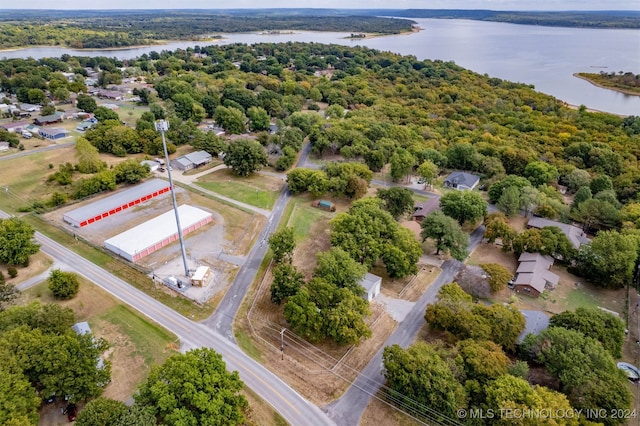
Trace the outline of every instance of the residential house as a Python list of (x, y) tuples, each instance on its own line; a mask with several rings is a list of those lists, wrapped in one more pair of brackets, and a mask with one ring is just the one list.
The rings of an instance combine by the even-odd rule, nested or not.
[(106, 99), (117, 100), (124, 100), (124, 94), (118, 91), (106, 90), (99, 90), (97, 94), (98, 97)]
[(552, 257), (543, 255), (539, 253), (529, 253), (525, 252), (520, 255), (519, 260), (519, 265), (516, 271), (517, 275), (513, 285), (516, 292), (529, 295), (538, 298), (545, 289), (554, 289), (559, 280), (559, 276), (550, 271), (549, 268), (553, 265), (554, 261)]
[(571, 225), (540, 217), (531, 217), (528, 222), (527, 226), (530, 228), (540, 229), (544, 227), (557, 227), (564, 233), (575, 249), (578, 249), (581, 245), (588, 244), (591, 240), (589, 239), (581, 228)]
[(195, 151), (197, 152), (190, 153), (171, 161), (170, 165), (178, 170), (182, 170), (184, 171), (199, 167), (208, 163), (212, 160), (212, 156), (205, 151)]
[(42, 107), (39, 105), (30, 104), (26, 103), (22, 103), (24, 104), (20, 104), (20, 108), (22, 111), (29, 112), (36, 112), (40, 111)]
[(21, 131), (26, 129), (26, 128), (30, 123), (26, 121), (17, 121), (15, 122), (10, 122), (1, 126), (0, 127), (4, 128), (5, 129), (10, 133), (20, 133)]
[(52, 140), (56, 140), (64, 138), (67, 136), (67, 131), (63, 129), (59, 128), (43, 128), (39, 129), (38, 134), (42, 137), (46, 139)]
[(365, 292), (363, 298), (370, 302), (380, 293), (382, 278), (370, 273), (366, 273), (366, 274), (359, 284), (364, 288)]
[(412, 215), (412, 219), (418, 222), (422, 222), (423, 219), (431, 213), (439, 209), (439, 198), (433, 197), (422, 203), (418, 203), (414, 205), (414, 212)]
[(65, 114), (63, 112), (57, 111), (55, 113), (50, 115), (38, 117), (34, 119), (34, 123), (39, 126), (52, 124), (56, 123), (60, 123), (65, 118)]
[(445, 179), (443, 183), (444, 187), (451, 188), (459, 190), (473, 190), (479, 183), (480, 177), (476, 175), (460, 171), (454, 171)]

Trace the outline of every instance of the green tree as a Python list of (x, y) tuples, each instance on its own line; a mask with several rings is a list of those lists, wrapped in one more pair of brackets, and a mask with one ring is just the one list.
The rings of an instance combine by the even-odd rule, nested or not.
[(404, 178), (411, 173), (416, 161), (415, 157), (407, 150), (402, 148), (398, 148), (390, 158), (390, 175), (394, 181), (399, 181)]
[(224, 164), (231, 168), (236, 175), (246, 177), (259, 170), (268, 164), (266, 153), (263, 148), (258, 142), (247, 139), (240, 139), (229, 144), (224, 157)]
[(417, 262), (423, 254), (423, 250), (415, 236), (411, 231), (403, 227), (399, 227), (392, 237), (392, 244), (387, 245), (383, 251), (382, 255), (382, 259), (384, 263), (388, 274), (390, 278), (401, 278), (418, 273)]
[(431, 185), (433, 181), (438, 175), (438, 166), (429, 160), (425, 160), (417, 169), (417, 173), (420, 178), (419, 183), (423, 183), (426, 184)]
[(574, 219), (583, 223), (586, 230), (590, 230), (594, 228), (600, 229), (605, 228), (611, 228), (617, 225), (619, 220), (619, 211), (617, 207), (606, 201), (594, 198), (581, 202), (573, 212), (573, 217)]
[(243, 111), (233, 107), (217, 106), (213, 118), (220, 126), (224, 128), (226, 133), (233, 134), (243, 134), (246, 130), (246, 118)]
[(471, 191), (452, 191), (443, 195), (440, 199), (440, 206), (443, 213), (457, 220), (461, 225), (467, 222), (475, 222), (487, 216), (488, 212), (487, 202), (482, 197), (479, 193)]
[(158, 421), (166, 425), (194, 425), (198, 424), (217, 425), (239, 425), (244, 423), (244, 413), (247, 408), (247, 401), (240, 392), (244, 386), (237, 372), (226, 372), (226, 365), (219, 354), (207, 347), (188, 351), (184, 354), (173, 355), (162, 364), (153, 366), (146, 381), (140, 386), (139, 391), (134, 397), (136, 404), (153, 409)]
[(250, 130), (255, 131), (264, 131), (269, 129), (270, 123), (270, 118), (268, 114), (264, 109), (260, 107), (252, 106), (247, 111), (247, 115), (249, 119), (249, 124)]
[(492, 184), (489, 188), (488, 192), (489, 198), (491, 203), (497, 203), (503, 193), (504, 189), (511, 186), (516, 187), (520, 189), (531, 185), (530, 181), (523, 177), (514, 175), (509, 175), (502, 179)]
[(29, 257), (39, 251), (39, 246), (33, 240), (35, 232), (31, 226), (23, 220), (18, 218), (12, 218), (8, 219), (0, 219), (0, 263), (12, 265), (27, 265), (29, 261)]
[(510, 186), (505, 188), (496, 205), (497, 208), (508, 216), (512, 217), (517, 215), (520, 211), (520, 200), (521, 190), (514, 186)]
[(13, 303), (20, 293), (16, 288), (15, 285), (7, 283), (3, 273), (0, 270), (0, 312), (4, 311), (7, 307)]
[(384, 201), (385, 208), (396, 220), (405, 214), (413, 211), (413, 207), (414, 203), (413, 198), (413, 192), (407, 188), (395, 187), (387, 189), (378, 189), (376, 196)]
[(487, 238), (489, 244), (495, 243), (496, 239), (501, 239), (503, 244), (503, 249), (510, 250), (511, 248), (511, 241), (516, 237), (516, 231), (509, 226), (506, 216), (501, 212), (493, 212), (486, 217), (484, 223), (485, 229), (484, 238)]
[(470, 339), (459, 341), (456, 347), (457, 351), (456, 363), (464, 370), (466, 380), (476, 380), (483, 385), (504, 375), (507, 374), (510, 361), (500, 346), (493, 342), (485, 340), (475, 340)]
[(99, 122), (103, 122), (107, 120), (115, 120), (119, 121), (120, 119), (118, 113), (110, 109), (103, 106), (98, 106), (93, 112), (95, 117)]
[(574, 196), (573, 202), (571, 207), (574, 209), (576, 208), (582, 203), (587, 200), (592, 199), (592, 194), (591, 190), (588, 186), (584, 186), (579, 188), (578, 189)]
[(104, 162), (100, 158), (98, 149), (94, 146), (86, 139), (82, 137), (78, 137), (76, 140), (76, 151), (75, 155), (78, 162), (78, 170), (82, 173), (95, 173), (105, 168)]
[(410, 404), (414, 401), (424, 405), (446, 417), (453, 418), (458, 409), (465, 406), (465, 392), (454, 376), (448, 365), (431, 345), (421, 342), (413, 345), (406, 350), (397, 345), (385, 347), (383, 353), (384, 374), (390, 388), (397, 392), (396, 397), (406, 404)]
[[(530, 412), (534, 410), (542, 412), (548, 410), (549, 413), (573, 413), (573, 409), (566, 396), (539, 385), (531, 385), (524, 379), (507, 374), (500, 377), (490, 383), (486, 389), (486, 407), (497, 413), (508, 412), (505, 410), (521, 410), (511, 412)], [(518, 419), (517, 424), (525, 426), (534, 426), (539, 425), (554, 426), (558, 424), (558, 419), (554, 416), (524, 416)], [(580, 424), (578, 416), (563, 416), (561, 424), (575, 426)], [(514, 423), (514, 419), (505, 416), (498, 419), (494, 424), (503, 425), (509, 425)]]
[(293, 256), (293, 252), (295, 249), (295, 240), (293, 228), (289, 227), (286, 227), (270, 235), (268, 242), (273, 254), (273, 258), (276, 263), (291, 263)]
[(65, 272), (58, 269), (52, 270), (48, 279), (48, 288), (56, 298), (65, 300), (73, 298), (77, 295), (79, 288), (79, 282), (77, 274), (70, 272)]
[(588, 171), (581, 169), (577, 168), (572, 171), (564, 178), (564, 182), (570, 192), (574, 193), (580, 188), (584, 186), (589, 186), (591, 182), (591, 176)]
[(548, 183), (557, 181), (558, 175), (558, 171), (556, 167), (542, 161), (535, 161), (528, 163), (524, 170), (524, 175), (531, 183), (535, 187)]
[(468, 238), (458, 223), (452, 218), (447, 216), (439, 211), (434, 211), (426, 217), (421, 223), (421, 236), (423, 242), (428, 238), (436, 240), (436, 255), (440, 254), (441, 250), (449, 252), (452, 257), (460, 261), (467, 257)]
[(9, 353), (4, 350), (0, 352), (0, 387), (0, 424), (7, 425), (33, 425), (38, 424), (39, 416), (38, 410), (42, 400), (37, 395), (36, 390), (29, 382), (25, 376), (18, 360)]
[(317, 254), (317, 265), (314, 271), (313, 275), (322, 279), (329, 283), (341, 288), (346, 288), (352, 291), (355, 295), (361, 296), (364, 294), (364, 290), (360, 283), (367, 271), (366, 267), (352, 259), (347, 252), (337, 247), (333, 247), (326, 251)]
[(43, 107), (42, 108), (40, 112), (41, 116), (53, 115), (56, 111), (55, 106), (51, 105), (47, 105)]
[(492, 292), (496, 292), (506, 288), (507, 285), (513, 274), (507, 269), (502, 265), (494, 263), (488, 263), (478, 265), (487, 273), (488, 277), (488, 281)]
[(121, 162), (116, 165), (113, 170), (115, 173), (117, 183), (121, 183), (134, 184), (139, 182), (150, 175), (150, 168), (146, 165), (140, 164), (137, 160), (132, 158)]
[(29, 329), (37, 329), (46, 334), (55, 334), (57, 335), (67, 333), (75, 321), (73, 311), (69, 308), (64, 308), (57, 304), (50, 303), (44, 305), (37, 301), (25, 306), (17, 306), (11, 307), (4, 311), (0, 312), (0, 334), (5, 331), (24, 326)]
[(578, 307), (575, 312), (567, 311), (552, 316), (549, 326), (560, 327), (581, 332), (585, 335), (601, 342), (603, 347), (610, 352), (614, 358), (620, 358), (622, 355), (622, 347), (624, 343), (625, 333), (625, 325), (621, 319), (612, 314), (596, 308), (592, 308)]
[(282, 263), (276, 265), (273, 269), (273, 281), (270, 289), (271, 297), (271, 301), (276, 304), (280, 304), (289, 297), (294, 296), (304, 284), (304, 275), (298, 271), (294, 266), (288, 263)]
[(477, 151), (474, 146), (467, 142), (453, 143), (446, 151), (447, 162), (447, 166), (451, 168), (465, 170), (470, 170), (474, 168)]
[(593, 194), (597, 194), (602, 191), (609, 190), (613, 190), (613, 184), (611, 179), (608, 175), (600, 175), (596, 176), (590, 183), (590, 188)]
[(114, 424), (120, 416), (121, 416), (129, 409), (123, 402), (101, 397), (99, 397), (87, 403), (83, 409), (78, 414), (76, 421), (76, 425), (81, 426), (110, 426)]

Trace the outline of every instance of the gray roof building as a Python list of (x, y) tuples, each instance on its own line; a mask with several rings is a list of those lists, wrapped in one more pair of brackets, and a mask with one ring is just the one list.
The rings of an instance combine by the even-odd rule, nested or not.
[(528, 253), (524, 252), (518, 259), (520, 263), (516, 271), (517, 275), (516, 279), (513, 284), (517, 291), (527, 293), (533, 296), (537, 297), (547, 288), (554, 288), (559, 281), (559, 277), (548, 269), (553, 265), (554, 261), (550, 256), (545, 256), (538, 253)]
[(478, 184), (480, 180), (480, 177), (476, 175), (460, 171), (453, 171), (444, 181), (443, 186), (460, 190), (471, 190), (475, 188)]
[(210, 162), (212, 158), (211, 154), (210, 154), (205, 151), (197, 151), (182, 156), (176, 159), (171, 161), (171, 166), (179, 170), (189, 170), (206, 164)]
[(589, 239), (581, 228), (571, 225), (540, 217), (531, 217), (528, 222), (528, 227), (540, 229), (544, 227), (558, 227), (565, 235), (574, 247), (577, 249), (582, 245), (590, 243), (591, 240)]
[(420, 222), (427, 216), (434, 211), (439, 210), (439, 198), (433, 197), (422, 203), (418, 203), (414, 205), (414, 212), (412, 215), (412, 219), (418, 222)]
[(376, 275), (370, 273), (366, 273), (366, 274), (360, 282), (360, 285), (364, 288), (365, 292), (364, 298), (369, 302), (375, 298), (380, 292), (382, 278)]

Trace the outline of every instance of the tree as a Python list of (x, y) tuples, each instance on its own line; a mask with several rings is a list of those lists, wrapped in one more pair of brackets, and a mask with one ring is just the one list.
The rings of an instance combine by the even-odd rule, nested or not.
[(45, 334), (52, 334), (59, 335), (68, 332), (75, 321), (73, 311), (69, 308), (62, 307), (58, 304), (42, 304), (36, 301), (24, 306), (17, 306), (11, 307), (4, 311), (0, 312), (0, 334), (5, 331), (24, 326), (29, 329), (36, 329)]
[(514, 186), (509, 186), (503, 190), (502, 194), (496, 204), (497, 208), (508, 216), (512, 217), (517, 215), (520, 210), (520, 200), (521, 190)]
[(531, 183), (535, 187), (548, 183), (557, 181), (558, 175), (558, 171), (556, 167), (542, 161), (535, 161), (528, 163), (524, 170), (524, 175)]
[(503, 249), (511, 250), (511, 242), (516, 235), (516, 231), (509, 226), (506, 216), (501, 212), (493, 212), (486, 217), (484, 223), (485, 229), (484, 238), (487, 238), (489, 244), (495, 243), (496, 239), (502, 239)]
[(600, 229), (605, 228), (611, 228), (617, 225), (619, 218), (619, 211), (617, 207), (606, 201), (600, 200), (602, 199), (591, 198), (579, 204), (577, 208), (573, 212), (573, 217), (577, 220), (583, 223), (586, 230), (590, 230), (594, 228)]
[(443, 195), (440, 199), (440, 206), (443, 213), (457, 220), (461, 225), (467, 222), (475, 222), (487, 216), (488, 212), (487, 202), (482, 197), (479, 193), (471, 191), (452, 191)]
[(423, 251), (414, 234), (409, 230), (403, 227), (399, 227), (392, 237), (392, 244), (386, 245), (382, 254), (382, 259), (385, 265), (388, 274), (390, 278), (401, 278), (418, 273), (417, 263), (423, 254)]
[(99, 122), (103, 122), (109, 120), (115, 120), (120, 121), (119, 115), (115, 111), (110, 109), (103, 106), (98, 106), (93, 112), (95, 117)]
[(240, 139), (229, 144), (224, 157), (224, 164), (231, 168), (233, 172), (239, 176), (245, 177), (259, 170), (268, 164), (267, 157), (262, 146), (257, 142), (247, 139)]
[(66, 300), (75, 297), (79, 289), (79, 283), (77, 274), (70, 272), (64, 272), (59, 269), (52, 270), (48, 279), (48, 287), (56, 298)]
[(217, 425), (239, 425), (244, 423), (244, 413), (247, 408), (247, 401), (240, 392), (244, 386), (237, 371), (230, 373), (226, 371), (226, 365), (219, 354), (207, 347), (188, 351), (184, 354), (173, 355), (162, 364), (153, 366), (146, 381), (140, 386), (139, 391), (134, 397), (136, 404), (153, 409), (158, 421), (167, 425), (194, 425), (198, 424)]
[(106, 166), (100, 158), (98, 149), (94, 146), (86, 139), (82, 137), (78, 137), (76, 140), (76, 151), (75, 155), (78, 162), (78, 171), (86, 174), (91, 173), (95, 173), (101, 170)]
[(0, 312), (4, 311), (7, 307), (7, 306), (12, 304), (14, 300), (18, 297), (19, 293), (15, 286), (15, 285), (7, 283), (5, 278), (2, 272), (0, 270)]
[[(573, 406), (577, 409), (589, 409), (591, 413), (596, 413), (600, 410), (612, 410), (628, 408), (632, 400), (632, 395), (628, 389), (626, 374), (617, 368), (615, 361), (609, 352), (598, 341), (586, 336), (579, 331), (566, 329), (559, 327), (549, 327), (537, 335), (529, 334), (520, 345), (520, 349), (523, 355), (536, 362), (543, 364), (552, 375), (560, 379), (561, 389), (568, 397)], [(607, 418), (605, 423), (609, 425), (622, 423), (624, 419)], [(594, 414), (588, 414), (587, 419), (598, 421), (604, 420), (591, 418)]]
[(591, 189), (587, 186), (583, 186), (578, 189), (574, 195), (574, 198), (571, 207), (575, 209), (576, 208), (583, 202), (592, 198), (592, 194)]
[(41, 398), (37, 395), (36, 390), (28, 381), (23, 372), (18, 360), (9, 353), (4, 350), (0, 352), (0, 383), (0, 424), (7, 425), (33, 425), (38, 424), (39, 416), (38, 410), (41, 403)]
[(134, 184), (139, 182), (150, 175), (150, 170), (148, 166), (140, 163), (135, 159), (131, 158), (121, 162), (116, 165), (113, 170), (115, 172), (116, 182), (121, 183)]
[(317, 256), (317, 265), (314, 271), (313, 275), (322, 279), (329, 283), (341, 288), (346, 288), (352, 291), (355, 295), (361, 296), (364, 294), (364, 290), (360, 283), (367, 271), (366, 267), (360, 264), (350, 257), (348, 253), (337, 247), (333, 247), (327, 251), (318, 253)]
[(128, 407), (123, 402), (101, 397), (99, 397), (87, 403), (83, 409), (78, 414), (76, 421), (76, 425), (81, 426), (110, 426), (117, 421), (118, 418), (128, 411)]
[(447, 149), (446, 154), (448, 167), (456, 169), (467, 170), (473, 169), (477, 152), (473, 145), (467, 142), (462, 142), (453, 144)]
[[(534, 426), (539, 425), (554, 426), (558, 424), (558, 418), (553, 413), (573, 413), (573, 409), (566, 396), (539, 385), (530, 385), (525, 379), (506, 374), (489, 383), (486, 389), (486, 406), (495, 413), (509, 412), (507, 410), (514, 412), (548, 412), (548, 415), (532, 416), (523, 416), (518, 419), (517, 424), (525, 426)], [(577, 426), (579, 422), (578, 416), (568, 416), (562, 416), (562, 424), (570, 426)], [(508, 424), (513, 423), (513, 419), (502, 418), (496, 424)]]
[(413, 198), (413, 192), (407, 188), (393, 187), (388, 189), (378, 189), (376, 196), (384, 201), (385, 208), (396, 220), (405, 214), (413, 211), (413, 207), (414, 203)]
[(298, 271), (294, 266), (288, 263), (282, 263), (276, 265), (273, 269), (273, 281), (270, 288), (271, 296), (271, 301), (276, 304), (280, 304), (289, 297), (294, 296), (304, 284), (304, 275)]
[(622, 355), (622, 347), (624, 343), (625, 333), (625, 324), (617, 317), (612, 314), (596, 308), (591, 308), (579, 307), (574, 312), (566, 311), (551, 317), (550, 326), (556, 327), (560, 327), (581, 332), (587, 337), (590, 337), (601, 342), (603, 347), (609, 351), (614, 358), (620, 358)]
[(564, 182), (566, 185), (569, 191), (574, 193), (580, 188), (585, 186), (589, 186), (591, 182), (591, 176), (588, 171), (581, 169), (576, 168), (564, 178)]
[(56, 111), (55, 106), (51, 105), (47, 105), (43, 107), (42, 108), (40, 112), (41, 116), (53, 115)]
[(492, 292), (494, 293), (503, 289), (506, 287), (513, 274), (503, 266), (499, 264), (493, 263), (489, 263), (487, 264), (482, 264), (478, 265), (488, 274), (488, 281)]
[(421, 235), (423, 243), (428, 238), (436, 240), (436, 255), (440, 254), (440, 250), (448, 251), (453, 258), (462, 261), (467, 255), (468, 238), (459, 225), (453, 218), (447, 216), (439, 211), (434, 211), (426, 217), (421, 223)]
[(226, 133), (233, 134), (243, 134), (246, 130), (246, 118), (244, 114), (241, 110), (231, 107), (217, 106), (213, 118), (218, 124), (224, 128)]
[(464, 371), (467, 380), (475, 380), (483, 385), (504, 375), (507, 374), (510, 361), (500, 346), (491, 341), (483, 340), (475, 340), (469, 339), (458, 342), (456, 349), (458, 354), (456, 358), (456, 363), (461, 366)]
[(264, 109), (260, 107), (252, 106), (247, 111), (247, 115), (249, 119), (249, 126), (252, 131), (264, 131), (269, 129), (270, 123), (270, 119), (268, 113)]
[(291, 263), (295, 246), (295, 240), (293, 228), (289, 227), (286, 227), (270, 235), (268, 242), (273, 254), (274, 261), (277, 263)]
[(508, 175), (503, 179), (492, 184), (489, 188), (488, 192), (489, 198), (491, 203), (497, 203), (501, 196), (505, 188), (513, 186), (521, 189), (531, 185), (530, 181), (523, 177), (514, 175)]
[(399, 181), (409, 174), (415, 164), (415, 158), (407, 149), (400, 148), (390, 157), (390, 166), (391, 164), (390, 175), (394, 181)]
[(0, 263), (12, 265), (27, 265), (29, 261), (29, 257), (39, 251), (39, 246), (32, 241), (35, 233), (31, 225), (19, 218), (11, 218), (9, 219), (0, 219)]
[(438, 166), (429, 160), (425, 160), (417, 169), (417, 173), (420, 178), (419, 183), (422, 183), (431, 185), (434, 178), (438, 176)]
[(591, 191), (593, 194), (597, 194), (602, 191), (609, 190), (613, 190), (613, 185), (612, 181), (610, 177), (606, 175), (598, 175), (591, 181), (590, 186)]
[(457, 381), (448, 365), (431, 345), (423, 342), (418, 342), (405, 350), (397, 345), (385, 347), (383, 353), (384, 374), (390, 388), (398, 393), (393, 395), (403, 403), (412, 405), (416, 402), (425, 406), (449, 418), (453, 418), (458, 409), (465, 406), (465, 396), (463, 388)]

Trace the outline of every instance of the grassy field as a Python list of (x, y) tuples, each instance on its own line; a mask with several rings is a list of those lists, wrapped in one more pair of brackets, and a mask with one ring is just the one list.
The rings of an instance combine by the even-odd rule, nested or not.
[(274, 205), (278, 197), (283, 181), (277, 178), (263, 175), (255, 175), (245, 178), (240, 178), (233, 175), (230, 171), (225, 169), (210, 173), (200, 178), (196, 183), (203, 188), (219, 194), (260, 208), (271, 209)]
[(296, 198), (292, 204), (292, 210), (288, 223), (283, 220), (282, 222), (293, 228), (296, 240), (299, 241), (303, 239), (309, 235), (312, 225), (321, 219), (331, 217), (332, 213), (311, 206), (309, 200), (305, 199)]

